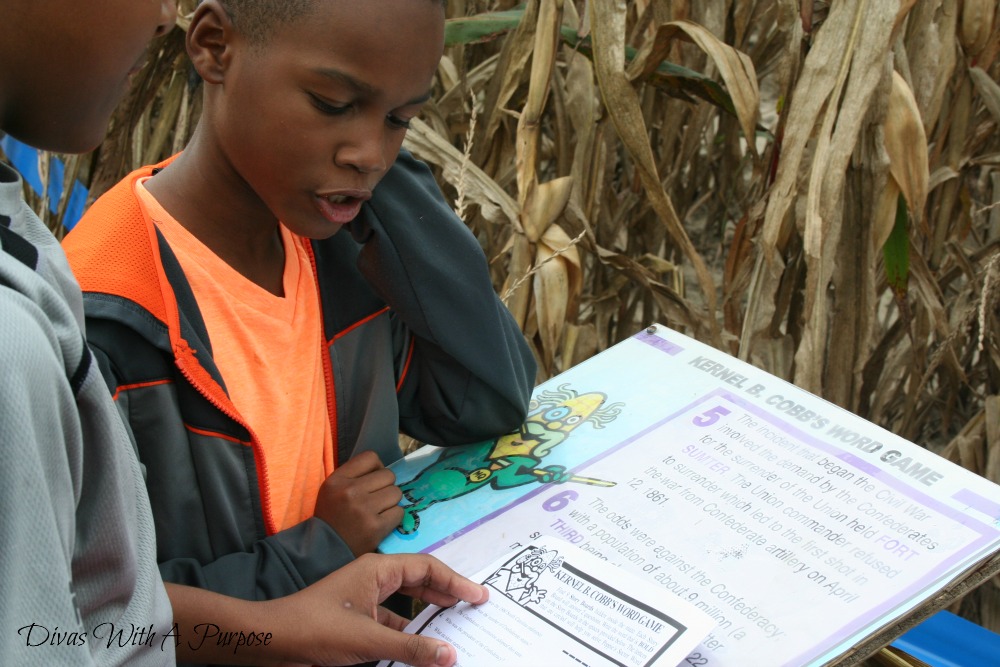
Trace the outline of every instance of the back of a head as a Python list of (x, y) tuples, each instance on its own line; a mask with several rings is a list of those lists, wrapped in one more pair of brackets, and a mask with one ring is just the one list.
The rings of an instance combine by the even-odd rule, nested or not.
[(127, 88), (131, 77), (143, 63), (148, 41), (172, 28), (176, 15), (175, 1), (139, 2), (132, 0), (105, 0), (81, 3), (77, 0), (3, 0), (0, 4), (0, 129), (25, 142), (41, 148), (63, 152), (82, 152), (94, 148), (104, 136), (110, 116)]

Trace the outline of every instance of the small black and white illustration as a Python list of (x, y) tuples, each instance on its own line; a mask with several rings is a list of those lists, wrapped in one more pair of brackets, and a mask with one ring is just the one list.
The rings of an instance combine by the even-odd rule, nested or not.
[(485, 582), (522, 606), (540, 602), (546, 596), (546, 589), (539, 587), (539, 581), (545, 571), (555, 572), (561, 567), (563, 559), (556, 550), (532, 546), (492, 574)]

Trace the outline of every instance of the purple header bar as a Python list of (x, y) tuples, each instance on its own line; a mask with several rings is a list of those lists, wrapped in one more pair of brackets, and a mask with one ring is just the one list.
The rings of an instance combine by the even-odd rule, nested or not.
[(968, 489), (962, 489), (953, 494), (953, 498), (958, 501), (966, 504), (970, 507), (996, 519), (1000, 519), (1000, 505)]
[(648, 333), (644, 330), (633, 337), (633, 338), (667, 354), (673, 356), (678, 354), (684, 350), (684, 348), (670, 341), (664, 339), (654, 333)]

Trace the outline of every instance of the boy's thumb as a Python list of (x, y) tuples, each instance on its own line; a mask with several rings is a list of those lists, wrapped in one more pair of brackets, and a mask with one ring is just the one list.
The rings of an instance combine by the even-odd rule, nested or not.
[(381, 653), (412, 667), (452, 667), (457, 659), (457, 654), (454, 648), (441, 640), (412, 634), (407, 634), (397, 631), (391, 631), (393, 635), (390, 641), (388, 635), (386, 641), (381, 643), (382, 648)]

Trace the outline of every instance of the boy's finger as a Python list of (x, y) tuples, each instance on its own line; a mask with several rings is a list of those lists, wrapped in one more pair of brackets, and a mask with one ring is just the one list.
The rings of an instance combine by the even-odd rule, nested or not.
[(381, 489), (394, 488), (399, 489), (395, 485), (396, 478), (394, 473), (390, 469), (383, 468), (360, 475), (353, 478), (368, 492), (374, 492)]
[(383, 522), (390, 527), (390, 530), (399, 525), (403, 517), (403, 508), (398, 505), (393, 505), (379, 512), (379, 515)]
[(402, 498), (402, 493), (397, 486), (390, 484), (375, 489), (369, 492), (370, 499), (369, 504), (375, 511), (380, 513), (398, 506), (398, 504)]
[(380, 605), (376, 609), (376, 619), (378, 623), (393, 630), (402, 631), (410, 622), (410, 620)]
[(377, 470), (385, 468), (377, 454), (371, 451), (366, 451), (352, 457), (342, 464), (335, 470), (334, 474), (341, 473), (353, 477), (361, 476)]
[(332, 475), (325, 484), (335, 488), (341, 489), (350, 494), (349, 497), (369, 503), (373, 499), (365, 497), (376, 495), (387, 497), (392, 496), (396, 497), (393, 501), (386, 500), (386, 506), (399, 502), (403, 494), (395, 484), (395, 475), (387, 469), (383, 469), (361, 475), (353, 476), (351, 472), (343, 471), (334, 472), (341, 475), (335, 479)]
[(371, 645), (379, 647), (378, 653), (381, 658), (398, 661), (413, 667), (451, 667), (457, 661), (457, 654), (454, 648), (448, 644), (437, 639), (404, 633), (384, 627), (378, 632), (372, 632)]
[(428, 555), (416, 555), (410, 554), (393, 556), (401, 566), (401, 580), (398, 589), (406, 594), (440, 606), (448, 606), (460, 600), (476, 604), (483, 602), (488, 598), (488, 591), (485, 587), (457, 573), (438, 559)]

